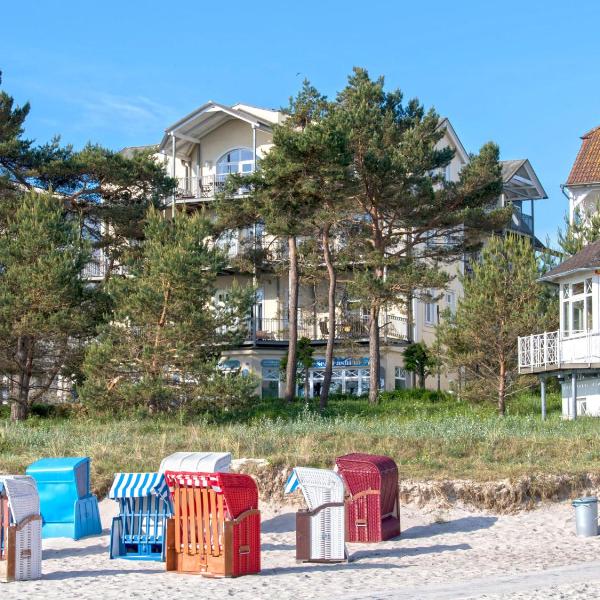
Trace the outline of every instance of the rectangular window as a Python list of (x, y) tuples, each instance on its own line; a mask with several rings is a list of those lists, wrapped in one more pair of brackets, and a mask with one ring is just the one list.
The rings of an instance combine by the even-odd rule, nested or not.
[(586, 304), (586, 329), (589, 331), (593, 329), (593, 321), (592, 300), (592, 296), (587, 296), (585, 300)]
[(569, 314), (569, 307), (570, 305), (568, 301), (564, 301), (563, 304), (563, 332), (565, 336), (568, 336), (570, 331)]
[(400, 367), (395, 367), (395, 390), (401, 390), (406, 389), (407, 385), (407, 373), (405, 369)]
[(572, 295), (576, 295), (583, 294), (584, 292), (584, 282), (580, 282), (572, 284)]
[(445, 297), (446, 305), (447, 307), (450, 311), (453, 316), (456, 312), (456, 307), (455, 296), (454, 292), (446, 292)]
[(279, 394), (279, 384), (280, 372), (278, 367), (262, 367), (262, 399), (271, 398), (278, 398)]
[(584, 300), (578, 300), (573, 302), (572, 303), (572, 333), (582, 332), (584, 328)]
[[(425, 316), (424, 314), (425, 323), (429, 325), (433, 325), (437, 323), (437, 303), (432, 300), (425, 300), (424, 305)], [(427, 295), (432, 299), (435, 295), (435, 290), (430, 290)]]

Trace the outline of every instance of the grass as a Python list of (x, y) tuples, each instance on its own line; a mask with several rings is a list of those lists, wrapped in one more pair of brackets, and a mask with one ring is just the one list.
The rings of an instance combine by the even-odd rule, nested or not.
[(0, 471), (21, 473), (29, 463), (42, 456), (87, 455), (92, 456), (94, 488), (101, 494), (107, 491), (115, 471), (143, 471), (156, 469), (162, 457), (180, 449), (231, 451), (235, 457), (266, 458), (277, 467), (298, 465), (331, 466), (335, 456), (352, 451), (364, 451), (391, 455), (397, 462), (403, 479), (464, 478), (484, 481), (531, 474), (577, 474), (600, 471), (600, 419), (582, 418), (574, 422), (560, 419), (560, 398), (553, 394), (549, 397), (547, 421), (539, 419), (539, 397), (523, 396), (511, 402), (506, 418), (497, 417), (492, 406), (467, 404), (450, 396), (431, 393), (406, 392), (401, 394), (385, 394), (380, 404), (373, 408), (363, 399), (335, 398), (324, 416), (299, 401), (290, 406), (281, 401), (265, 401), (240, 414), (184, 421), (181, 417), (141, 418), (33, 418), (24, 423), (14, 424), (0, 418)]

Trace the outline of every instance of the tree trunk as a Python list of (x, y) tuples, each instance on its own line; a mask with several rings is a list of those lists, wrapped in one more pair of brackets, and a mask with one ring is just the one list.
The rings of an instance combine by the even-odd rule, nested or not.
[(298, 261), (296, 240), (295, 236), (288, 236), (289, 265), (288, 296), (288, 318), (289, 336), (288, 359), (286, 369), (286, 375), (285, 398), (288, 402), (292, 402), (295, 396), (297, 365), (298, 314), (298, 289), (299, 285), (298, 276)]
[(505, 416), (505, 404), (506, 382), (506, 365), (505, 361), (503, 357), (501, 357), (500, 361), (498, 393), (498, 411), (501, 416)]
[(330, 227), (328, 224), (323, 230), (322, 237), (324, 260), (327, 269), (329, 281), (328, 292), (328, 332), (325, 356), (325, 369), (320, 398), (320, 411), (324, 410), (327, 406), (332, 376), (336, 323), (336, 309), (335, 305), (336, 285), (336, 274), (333, 263), (330, 246), (329, 231)]
[(29, 395), (32, 371), (34, 346), (33, 341), (29, 336), (19, 336), (17, 343), (17, 349), (15, 357), (20, 369), (16, 386), (16, 390), (13, 389), (10, 400), (11, 404), (11, 421), (17, 421), (25, 420), (28, 416), (29, 412)]
[(423, 370), (419, 370), (418, 374), (419, 382), (419, 388), (421, 389), (425, 389), (425, 374)]
[(369, 399), (369, 403), (374, 404), (378, 403), (380, 361), (380, 351), (379, 328), (378, 324), (379, 320), (379, 315), (380, 307), (374, 302), (370, 308), (369, 323), (369, 352), (370, 374)]

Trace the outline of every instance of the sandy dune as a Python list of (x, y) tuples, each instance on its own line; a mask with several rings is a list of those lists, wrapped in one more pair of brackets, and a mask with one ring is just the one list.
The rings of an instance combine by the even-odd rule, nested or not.
[[(402, 514), (403, 535), (401, 539), (376, 545), (349, 545), (352, 561), (349, 565), (296, 564), (294, 557), (294, 509), (263, 506), (262, 574), (231, 580), (216, 580), (166, 573), (162, 564), (108, 559), (108, 533), (76, 542), (66, 539), (44, 540), (43, 579), (39, 581), (7, 584), (0, 587), (1, 599), (67, 599), (180, 598), (200, 597), (249, 599), (264, 598), (390, 598), (408, 599), (509, 598), (581, 598), (600, 597), (600, 537), (584, 539), (575, 537), (572, 509), (569, 503), (546, 506), (532, 512), (500, 516), (458, 509), (443, 511), (404, 507)], [(101, 506), (104, 527), (108, 527), (116, 505), (106, 499)]]

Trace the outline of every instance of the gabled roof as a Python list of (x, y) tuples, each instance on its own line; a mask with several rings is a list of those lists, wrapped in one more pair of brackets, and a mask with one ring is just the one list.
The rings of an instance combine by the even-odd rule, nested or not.
[(503, 191), (507, 200), (528, 200), (547, 199), (547, 195), (528, 159), (512, 160), (500, 161), (502, 171), (503, 187)]
[(579, 252), (563, 262), (559, 265), (545, 274), (540, 280), (545, 281), (553, 282), (561, 278), (579, 271), (586, 271), (600, 269), (600, 240), (591, 243), (586, 246)]
[(567, 186), (576, 185), (581, 185), (593, 183), (600, 183), (600, 125), (584, 134), (581, 138), (583, 141), (566, 183)]
[(438, 128), (445, 130), (445, 131), (452, 142), (456, 149), (456, 152), (463, 164), (467, 164), (469, 161), (469, 155), (453, 127), (451, 123), (447, 117), (444, 117), (439, 120)]
[[(231, 107), (211, 101), (209, 101), (176, 122), (167, 128), (159, 146), (159, 152), (170, 151), (171, 135), (177, 137), (176, 150), (177, 155), (181, 157), (188, 157), (194, 145), (199, 142), (200, 138), (228, 120), (237, 119), (247, 123), (254, 128), (270, 132), (274, 121), (259, 114), (255, 114), (258, 110), (251, 112), (244, 110), (240, 104)], [(248, 107), (251, 111), (254, 107)]]

